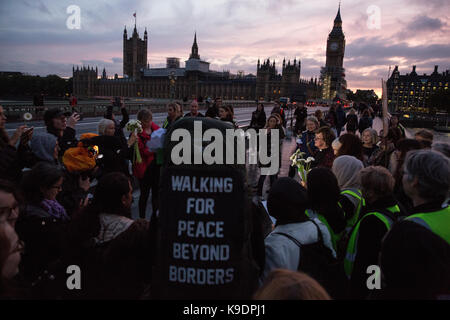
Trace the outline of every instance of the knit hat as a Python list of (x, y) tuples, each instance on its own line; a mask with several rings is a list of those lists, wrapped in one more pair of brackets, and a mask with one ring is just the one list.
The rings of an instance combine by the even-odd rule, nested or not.
[(51, 162), (55, 162), (54, 155), (55, 150), (57, 139), (54, 135), (47, 133), (34, 133), (30, 142), (30, 147), (34, 155), (41, 160)]
[[(93, 169), (96, 165), (96, 160), (98, 153), (98, 146), (85, 146), (81, 140), (76, 147), (67, 149), (63, 156), (63, 163), (66, 168), (69, 172), (80, 172), (87, 171)], [(89, 139), (99, 135), (92, 133), (86, 133), (81, 135), (80, 140)]]

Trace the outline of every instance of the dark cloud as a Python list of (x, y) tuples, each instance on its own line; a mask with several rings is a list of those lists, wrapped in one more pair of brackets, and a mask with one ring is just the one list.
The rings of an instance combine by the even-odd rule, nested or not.
[(402, 57), (407, 59), (413, 61), (435, 58), (450, 58), (450, 44), (438, 44), (409, 46), (406, 42), (394, 43), (390, 43), (389, 40), (378, 37), (371, 37), (369, 38), (362, 38), (356, 39), (346, 46), (346, 57), (358, 59), (359, 58), (381, 58)]
[(432, 18), (426, 15), (419, 15), (414, 17), (411, 21), (404, 25), (401, 31), (394, 35), (394, 38), (404, 40), (410, 38), (414, 38), (418, 36), (418, 35), (427, 34), (442, 33), (450, 31), (445, 29), (449, 25), (438, 18)]
[(447, 0), (429, 0), (425, 1), (421, 0), (410, 0), (411, 3), (420, 6), (427, 7), (438, 8), (442, 9), (450, 6), (450, 2)]
[(423, 15), (419, 15), (414, 18), (407, 26), (410, 30), (415, 31), (423, 31), (421, 30), (429, 31), (438, 30), (444, 26), (445, 24), (439, 19), (430, 18), (430, 17)]

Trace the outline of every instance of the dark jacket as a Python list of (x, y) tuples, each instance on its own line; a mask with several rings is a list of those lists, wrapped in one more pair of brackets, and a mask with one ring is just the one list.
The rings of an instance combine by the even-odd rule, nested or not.
[[(123, 130), (128, 122), (129, 122), (129, 116), (127, 111), (126, 108), (121, 108), (122, 120), (119, 122), (117, 119), (113, 120), (115, 124), (115, 134), (113, 134), (119, 138), (122, 145), (125, 146), (127, 145), (127, 140), (124, 135)], [(112, 114), (113, 106), (109, 106), (108, 105), (107, 112), (104, 118), (112, 120)]]
[(78, 247), (70, 253), (81, 252), (79, 256), (72, 257), (72, 261), (77, 263), (84, 272), (83, 291), (75, 293), (77, 298), (88, 299), (139, 299), (143, 294), (151, 279), (151, 234), (149, 230), (149, 222), (143, 219), (134, 221), (123, 216), (107, 215), (100, 215), (100, 228), (99, 234), (86, 241), (78, 243)]
[[(359, 234), (357, 242), (357, 253), (356, 255), (350, 282), (350, 292), (351, 298), (358, 299), (363, 299), (367, 298), (369, 294), (369, 290), (366, 285), (368, 276), (367, 271), (367, 267), (371, 265), (378, 265), (378, 259), (381, 247), (382, 239), (388, 231), (384, 223), (379, 219), (373, 215), (363, 218), (359, 228)], [(380, 212), (378, 211), (399, 204), (393, 196), (388, 196), (378, 200), (374, 203), (366, 207), (361, 214), (361, 217), (370, 212)]]
[[(57, 201), (66, 209), (68, 216), (72, 217), (78, 214), (81, 208), (80, 203), (85, 200), (89, 192), (84, 190), (79, 186), (79, 181), (81, 174), (77, 173), (71, 173), (64, 169), (64, 177), (62, 187), (62, 191), (58, 193), (57, 197)], [(87, 173), (86, 176), (87, 179)]]
[(252, 118), (250, 124), (250, 128), (253, 128), (258, 130), (264, 128), (264, 127), (266, 123), (266, 115), (264, 111), (254, 111), (252, 114)]
[(362, 134), (362, 133), (365, 129), (370, 128), (372, 127), (373, 121), (371, 117), (365, 116), (359, 120), (359, 124), (358, 126), (360, 134)]
[(337, 116), (336, 111), (332, 110), (330, 110), (327, 115), (325, 119), (325, 121), (331, 129), (332, 128), (336, 128), (337, 124)]
[(19, 183), (22, 177), (22, 169), (26, 167), (31, 167), (34, 162), (34, 157), (29, 147), (30, 146), (19, 144), (18, 148), (6, 144), (2, 147), (0, 147), (0, 179), (8, 180), (12, 182)]
[(18, 218), (16, 225), (16, 230), (20, 239), (25, 242), (25, 250), (20, 265), (21, 272), (27, 281), (33, 282), (41, 275), (60, 259), (62, 252), (62, 248), (68, 220), (58, 219), (51, 215), (44, 209), (35, 205), (27, 205), (25, 209)]
[(343, 127), (345, 125), (346, 121), (346, 116), (344, 111), (342, 107), (343, 106), (338, 106), (336, 110), (336, 113), (337, 127)]
[(208, 108), (205, 114), (206, 117), (215, 118), (217, 118), (219, 114), (218, 108), (214, 103), (212, 106)]
[(305, 158), (306, 159), (307, 157), (314, 156), (314, 155), (318, 150), (315, 144), (314, 137), (315, 139), (315, 132), (305, 130), (302, 134), (300, 140), (301, 138), (302, 143), (300, 146), (300, 151), (306, 153)]
[(97, 163), (100, 170), (100, 176), (113, 172), (121, 172), (129, 176), (128, 159), (131, 159), (132, 155), (133, 148), (128, 148), (127, 142), (124, 147), (120, 140), (117, 136), (104, 136), (97, 136), (87, 140), (89, 144), (96, 145), (99, 147), (99, 153), (103, 157), (99, 159), (98, 158)]
[(327, 149), (320, 150), (318, 149), (314, 155), (315, 160), (312, 165), (312, 167), (323, 167), (331, 169), (335, 158), (334, 152), (332, 148), (328, 147)]
[(347, 125), (346, 126), (346, 130), (349, 131), (356, 132), (356, 131), (358, 128), (358, 119), (356, 114), (348, 114), (346, 120)]
[[(374, 298), (383, 299), (420, 299), (433, 300), (438, 299), (440, 295), (447, 296), (450, 291), (450, 275), (448, 271), (450, 267), (450, 245), (443, 239), (418, 223), (405, 220), (396, 223), (383, 240), (379, 264), (383, 272), (382, 290), (374, 290)], [(434, 212), (442, 209), (440, 201), (421, 205), (413, 208), (408, 214)]]

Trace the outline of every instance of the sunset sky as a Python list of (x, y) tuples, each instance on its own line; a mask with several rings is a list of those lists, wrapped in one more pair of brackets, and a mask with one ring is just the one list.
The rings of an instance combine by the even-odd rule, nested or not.
[[(183, 61), (188, 58), (196, 30), (200, 57), (211, 63), (211, 69), (237, 71), (256, 74), (257, 59), (275, 59), (279, 72), (283, 58), (302, 60), (301, 78), (318, 77), (325, 62), (326, 41), (338, 9), (339, 1), (323, 0), (308, 1), (304, 0), (149, 0), (142, 1), (127, 0), (91, 1), (83, 0), (59, 1), (29, 0), (6, 1), (2, 0), (0, 4), (0, 71), (17, 71), (40, 75), (55, 74), (66, 77), (72, 76), (72, 65), (86, 65), (97, 66), (100, 72), (105, 66), (109, 77), (116, 73), (122, 76), (122, 35), (125, 24), (130, 36), (134, 26), (133, 12), (137, 12), (137, 28), (142, 38), (145, 26), (149, 33), (148, 58), (151, 67), (165, 67), (165, 58), (170, 56), (179, 57)], [(387, 78), (389, 66), (399, 65), (400, 73), (410, 72), (412, 65), (416, 65), (419, 74), (432, 72), (434, 65), (439, 65), (440, 72), (450, 68), (450, 2), (446, 0), (382, 0), (374, 1), (342, 0), (341, 13), (346, 41), (344, 64), (349, 89), (374, 89), (380, 93), (380, 78)], [(70, 14), (66, 13), (68, 5), (78, 5), (81, 10), (81, 30), (67, 28), (66, 21)], [(373, 10), (368, 14), (368, 9), (380, 10), (379, 29), (375, 28), (377, 21)], [(367, 24), (370, 16), (374, 20), (370, 29)]]

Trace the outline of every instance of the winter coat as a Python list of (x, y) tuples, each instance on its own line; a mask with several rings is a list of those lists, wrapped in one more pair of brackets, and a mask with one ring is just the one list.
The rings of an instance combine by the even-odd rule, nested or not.
[(62, 246), (64, 242), (64, 237), (69, 220), (62, 218), (57, 218), (49, 213), (42, 207), (35, 205), (27, 205), (24, 211), (20, 214), (16, 224), (16, 230), (20, 239), (24, 241), (25, 245), (25, 249), (20, 266), (21, 272), (27, 281), (33, 282), (48, 269), (61, 257), (62, 251)]
[(254, 111), (252, 114), (252, 118), (250, 124), (250, 128), (259, 129), (265, 128), (264, 127), (266, 123), (266, 115), (264, 111)]
[[(278, 233), (285, 233), (295, 238), (302, 244), (306, 245), (314, 243), (318, 241), (318, 231), (316, 226), (310, 221), (298, 223), (292, 223), (284, 225), (279, 225), (265, 238), (265, 266), (262, 278), (263, 281), (273, 269), (280, 268), (296, 271), (298, 270), (299, 263), (301, 256), (301, 249), (290, 239), (283, 235), (277, 234)], [(325, 246), (331, 250), (334, 256), (336, 255), (331, 242), (331, 236), (326, 226), (318, 219), (313, 219), (319, 227), (322, 233)]]
[(151, 244), (149, 228), (149, 222), (143, 219), (133, 220), (123, 216), (107, 214), (100, 214), (99, 218), (100, 226), (100, 232), (84, 245), (82, 261), (80, 262), (82, 270), (86, 270), (85, 275), (84, 289), (81, 293), (81, 298), (94, 299), (139, 299), (143, 294), (151, 279)]
[(356, 132), (356, 131), (358, 128), (358, 119), (356, 114), (348, 114), (346, 120), (346, 130), (349, 131)]

